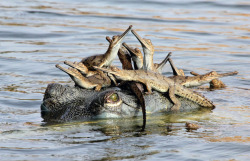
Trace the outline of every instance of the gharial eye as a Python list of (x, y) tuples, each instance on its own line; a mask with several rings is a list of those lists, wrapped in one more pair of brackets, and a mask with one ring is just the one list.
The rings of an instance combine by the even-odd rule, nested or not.
[(109, 100), (113, 102), (117, 102), (119, 98), (119, 97), (117, 93), (114, 93), (108, 97), (108, 101)]
[(112, 103), (110, 104), (121, 102), (121, 99), (118, 94), (114, 92), (109, 92), (111, 93), (107, 93), (104, 98), (106, 104), (107, 103)]

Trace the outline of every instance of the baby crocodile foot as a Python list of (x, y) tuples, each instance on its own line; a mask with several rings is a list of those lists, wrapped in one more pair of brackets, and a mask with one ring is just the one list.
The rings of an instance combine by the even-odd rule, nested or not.
[(83, 88), (90, 89), (96, 88), (94, 89), (98, 91), (100, 90), (102, 86), (100, 84), (96, 84), (91, 82), (80, 73), (77, 69), (73, 68), (67, 68), (69, 69), (64, 68), (57, 64), (56, 67), (69, 75), (75, 83), (77, 85)]

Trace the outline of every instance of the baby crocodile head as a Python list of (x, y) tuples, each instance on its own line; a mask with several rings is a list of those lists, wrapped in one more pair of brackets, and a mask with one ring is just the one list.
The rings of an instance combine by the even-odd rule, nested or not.
[(141, 44), (144, 52), (144, 54), (153, 54), (154, 52), (154, 47), (150, 39), (141, 38), (136, 32), (135, 30), (131, 30), (131, 31), (135, 36)]
[(117, 35), (112, 37), (113, 38), (109, 40), (106, 38), (110, 43), (110, 48), (118, 48), (119, 49), (121, 44), (128, 32), (132, 29), (132, 25), (130, 25), (126, 31), (121, 35)]
[(124, 42), (122, 45), (128, 50), (131, 55), (133, 62), (134, 60), (135, 65), (135, 69), (142, 69), (143, 67), (143, 56), (140, 50), (138, 49), (140, 48), (136, 48), (134, 49), (130, 47)]

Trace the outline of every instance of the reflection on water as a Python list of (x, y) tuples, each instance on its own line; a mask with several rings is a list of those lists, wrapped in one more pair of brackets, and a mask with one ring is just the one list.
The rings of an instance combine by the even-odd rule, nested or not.
[[(34, 1), (22, 0), (0, 1), (0, 82), (0, 149), (1, 157), (5, 160), (69, 160), (73, 159), (78, 160), (119, 160), (123, 159), (132, 160), (167, 160), (195, 160), (222, 160), (226, 159), (245, 160), (249, 159), (250, 143), (249, 111), (250, 79), (249, 60), (250, 28), (250, 3), (244, 0), (236, 1), (215, 0), (211, 1), (192, 0), (186, 1), (111, 1), (84, 1), (74, 0), (69, 2), (65, 0), (38, 0)], [(201, 89), (197, 89), (216, 103), (216, 109), (211, 113), (204, 112), (169, 115), (148, 116), (146, 132), (140, 132), (142, 118), (137, 118), (121, 120), (94, 120), (87, 122), (79, 122), (51, 125), (42, 125), (39, 108), (43, 97), (43, 93), (48, 83), (57, 82), (63, 84), (73, 84), (69, 77), (54, 67), (56, 63), (61, 63), (65, 60), (78, 61), (87, 56), (104, 53), (107, 48), (106, 36), (116, 35), (132, 24), (138, 33), (144, 37), (151, 39), (155, 47), (155, 62), (160, 62), (169, 51), (173, 51), (173, 59), (178, 67), (183, 68), (186, 74), (193, 70), (199, 73), (205, 73), (212, 70), (220, 72), (239, 71), (239, 75), (232, 77), (226, 77), (222, 79), (227, 86), (225, 89), (210, 91)], [(185, 121), (199, 123), (201, 129), (188, 131), (185, 127)], [(130, 33), (124, 41), (134, 46), (141, 47), (136, 39)], [(164, 70), (166, 75), (170, 74), (170, 68), (166, 66)], [(113, 64), (120, 66), (118, 59)]]

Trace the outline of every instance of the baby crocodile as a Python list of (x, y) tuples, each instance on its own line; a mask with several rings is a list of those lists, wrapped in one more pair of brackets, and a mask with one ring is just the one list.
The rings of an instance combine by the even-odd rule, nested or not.
[(221, 77), (230, 76), (238, 74), (238, 72), (237, 71), (225, 73), (222, 73), (220, 74), (215, 71), (211, 71), (211, 72), (202, 75), (192, 76), (173, 76), (169, 77), (169, 78), (178, 83), (186, 87), (191, 87), (200, 86), (206, 83), (208, 83), (215, 79), (217, 79)]
[(88, 69), (92, 68), (94, 66), (98, 66), (100, 67), (105, 66), (109, 66), (115, 58), (117, 54), (123, 40), (129, 31), (131, 30), (132, 26), (131, 24), (128, 29), (121, 35), (113, 36), (113, 37), (108, 48), (108, 49), (105, 54), (98, 55), (92, 56), (85, 58), (81, 61)]
[(107, 87), (111, 85), (111, 81), (109, 77), (105, 74), (103, 72), (99, 72), (99, 74), (96, 74), (92, 76), (88, 77), (84, 77), (77, 69), (73, 68), (67, 68), (69, 69), (64, 68), (57, 64), (56, 67), (63, 71), (64, 72), (68, 74), (75, 83), (77, 85), (80, 87), (87, 89), (91, 89), (95, 88), (96, 91), (98, 91), (103, 87)]
[(146, 39), (142, 38), (137, 34), (135, 30), (131, 30), (131, 31), (135, 36), (141, 44), (143, 49), (144, 54), (143, 65), (144, 70), (146, 70), (155, 71), (154, 66), (153, 59), (154, 51), (154, 47), (150, 39)]
[(193, 87), (200, 86), (206, 83), (210, 83), (210, 86), (213, 87), (225, 87), (224, 83), (219, 80), (218, 79), (218, 78), (228, 76), (237, 75), (238, 73), (237, 71), (225, 73), (222, 73), (220, 74), (215, 71), (212, 71), (208, 73), (201, 75), (198, 74), (194, 72), (191, 72), (192, 75), (195, 75), (193, 76), (185, 76), (184, 72), (176, 67), (173, 63), (172, 59), (170, 58), (169, 57), (169, 62), (172, 68), (174, 76), (167, 77), (182, 85), (186, 87)]
[(181, 105), (180, 101), (174, 96), (177, 95), (183, 97), (192, 101), (204, 107), (208, 107), (213, 108), (215, 107), (214, 104), (203, 96), (188, 89), (179, 84), (172, 80), (158, 73), (153, 72), (149, 71), (139, 70), (122, 70), (116, 67), (110, 67), (110, 69), (106, 69), (98, 67), (94, 67), (95, 69), (103, 71), (112, 74), (119, 80), (133, 81), (140, 82), (146, 85), (146, 87), (148, 91), (148, 93), (152, 93), (152, 88), (160, 92), (168, 92), (171, 100), (174, 104), (174, 106), (170, 109), (173, 111), (178, 111)]

